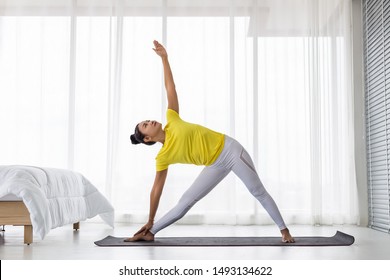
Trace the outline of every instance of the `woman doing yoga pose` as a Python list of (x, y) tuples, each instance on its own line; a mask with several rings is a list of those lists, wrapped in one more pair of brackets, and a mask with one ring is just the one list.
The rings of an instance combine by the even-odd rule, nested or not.
[[(276, 204), (264, 187), (256, 171), (250, 156), (240, 143), (228, 136), (211, 130), (202, 126), (184, 121), (180, 118), (178, 99), (166, 49), (158, 42), (154, 41), (154, 50), (162, 60), (165, 86), (168, 100), (167, 123), (163, 130), (161, 123), (149, 120), (140, 122), (135, 128), (135, 133), (130, 136), (133, 144), (141, 143), (149, 145), (159, 142), (163, 145), (156, 158), (156, 175), (150, 197), (149, 221), (133, 236), (124, 241), (136, 241), (140, 240), (153, 241), (156, 233), (183, 217), (193, 205), (206, 195), (232, 170), (243, 182), (254, 197), (259, 201), (279, 228), (281, 232), (283, 242), (295, 242), (285, 224)], [(167, 177), (168, 166), (175, 163), (193, 164), (206, 166), (186, 192), (182, 196), (177, 205), (156, 222), (154, 220), (158, 207), (163, 188)]]

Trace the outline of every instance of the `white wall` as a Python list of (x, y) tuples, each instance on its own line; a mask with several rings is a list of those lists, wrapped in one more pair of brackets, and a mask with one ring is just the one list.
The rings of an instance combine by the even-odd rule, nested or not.
[(354, 127), (355, 131), (355, 156), (356, 176), (358, 192), (360, 219), (360, 225), (364, 226), (368, 226), (368, 199), (367, 176), (366, 153), (365, 126), (365, 105), (364, 82), (363, 48), (363, 35), (362, 12), (362, 5), (361, 0), (352, 0), (352, 13), (353, 35), (353, 70), (354, 92), (354, 115), (355, 123)]

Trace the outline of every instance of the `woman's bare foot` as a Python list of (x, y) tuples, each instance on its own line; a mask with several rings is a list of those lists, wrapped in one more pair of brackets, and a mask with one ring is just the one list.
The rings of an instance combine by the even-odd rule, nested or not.
[(130, 238), (125, 239), (124, 242), (128, 242), (143, 241), (154, 241), (154, 234), (153, 234), (149, 231), (148, 231), (145, 236), (143, 232), (136, 235)]
[(289, 232), (288, 228), (284, 228), (286, 229), (281, 230), (282, 236), (282, 242), (287, 243), (294, 243), (295, 241), (294, 239)]

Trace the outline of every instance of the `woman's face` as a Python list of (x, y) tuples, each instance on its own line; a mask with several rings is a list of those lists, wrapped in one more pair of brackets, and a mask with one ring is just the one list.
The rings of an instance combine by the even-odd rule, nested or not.
[(138, 128), (141, 133), (147, 137), (147, 136), (152, 137), (156, 136), (160, 132), (162, 128), (162, 124), (156, 121), (155, 121), (145, 120), (147, 121), (143, 121), (138, 124)]

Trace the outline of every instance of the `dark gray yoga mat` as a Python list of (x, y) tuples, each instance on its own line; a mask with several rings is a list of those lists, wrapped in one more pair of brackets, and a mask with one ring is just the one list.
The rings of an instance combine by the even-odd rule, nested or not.
[(331, 237), (310, 236), (306, 237), (294, 237), (296, 243), (284, 243), (281, 241), (281, 237), (159, 237), (152, 241), (123, 242), (128, 237), (118, 237), (108, 236), (101, 240), (93, 242), (98, 246), (103, 246), (107, 247), (116, 246), (130, 246), (134, 247), (143, 246), (178, 246), (182, 247), (189, 246), (197, 246), (201, 247), (212, 246), (285, 246), (348, 246), (354, 243), (354, 237), (339, 231), (337, 231), (335, 235)]

